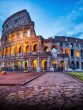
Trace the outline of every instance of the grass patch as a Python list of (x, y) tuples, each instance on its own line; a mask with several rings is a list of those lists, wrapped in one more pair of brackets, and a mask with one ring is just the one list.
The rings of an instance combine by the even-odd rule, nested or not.
[(83, 72), (70, 72), (68, 73), (75, 77), (82, 81), (83, 81)]

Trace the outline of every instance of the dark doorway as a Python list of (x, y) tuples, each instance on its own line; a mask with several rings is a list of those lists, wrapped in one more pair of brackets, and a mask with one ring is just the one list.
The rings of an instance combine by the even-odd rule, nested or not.
[(74, 51), (75, 50), (71, 49), (71, 57), (74, 57)]
[(79, 62), (77, 60), (76, 65), (76, 69), (79, 69)]

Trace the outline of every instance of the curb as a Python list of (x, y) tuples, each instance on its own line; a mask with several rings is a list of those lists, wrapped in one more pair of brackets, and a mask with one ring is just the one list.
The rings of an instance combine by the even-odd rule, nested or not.
[(17, 85), (22, 86), (26, 84), (31, 82), (32, 81), (45, 74), (45, 73), (42, 74), (40, 74), (40, 75), (36, 77), (31, 79), (31, 80), (23, 82), (23, 83)]
[(63, 73), (65, 74), (78, 81), (81, 83), (83, 83), (83, 81), (82, 81), (74, 76), (66, 72)]
[(40, 74), (40, 75), (33, 78), (28, 81), (25, 81), (19, 84), (0, 84), (0, 86), (22, 86), (26, 84), (31, 82), (32, 81), (45, 74), (46, 73), (44, 73)]

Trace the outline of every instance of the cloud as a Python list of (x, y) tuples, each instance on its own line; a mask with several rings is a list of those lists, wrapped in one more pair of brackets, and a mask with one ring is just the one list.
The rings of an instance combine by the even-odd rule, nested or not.
[(75, 7), (70, 11), (72, 12), (69, 12), (67, 16), (64, 16), (55, 21), (52, 25), (52, 26), (48, 31), (48, 33), (50, 29), (51, 31), (51, 36), (54, 32), (55, 34), (55, 36), (70, 36), (74, 37), (83, 38), (83, 18), (82, 20), (83, 16), (83, 0), (82, 1), (78, 0), (80, 1), (78, 3), (77, 1)]
[[(83, 18), (82, 20), (83, 16), (83, 0), (77, 0), (77, 1), (74, 6), (68, 14), (64, 16), (61, 16), (61, 17), (50, 22), (48, 19), (49, 19), (48, 14), (47, 16), (45, 12), (44, 14), (44, 10), (43, 12), (38, 5), (33, 3), (28, 0), (28, 3), (25, 4), (25, 2), (15, 3), (12, 5), (11, 6), (11, 2), (12, 0), (4, 4), (3, 0), (2, 1), (2, 3), (0, 0), (0, 9), (1, 7), (0, 14), (0, 19), (1, 23), (2, 23), (3, 23), (6, 18), (12, 14), (16, 12), (25, 8), (26, 8), (28, 12), (29, 12), (32, 19), (35, 23), (35, 28), (37, 35), (40, 34), (44, 37), (59, 36), (70, 36), (82, 38), (83, 36)], [(1, 24), (0, 25), (1, 26), (3, 25)], [(0, 26), (0, 28), (1, 31), (1, 27)], [(19, 1), (21, 0), (17, 0)], [(37, 15), (39, 16), (36, 16)]]

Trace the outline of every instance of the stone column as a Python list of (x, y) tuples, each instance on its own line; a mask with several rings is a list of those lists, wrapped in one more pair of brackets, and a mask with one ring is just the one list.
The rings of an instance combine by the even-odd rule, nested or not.
[(76, 49), (74, 49), (74, 57), (76, 60)]
[(31, 44), (29, 42), (29, 54), (31, 51)]
[(32, 69), (31, 64), (31, 58), (29, 56), (28, 63), (28, 70), (31, 70)]
[(23, 46), (24, 46), (22, 42), (21, 41), (22, 46), (21, 44), (21, 55), (23, 55)]
[(37, 61), (37, 72), (40, 72), (40, 58), (38, 56)]
[(50, 70), (50, 66), (52, 66), (50, 64), (51, 60), (50, 55), (47, 59), (47, 70)]
[(50, 67), (50, 71), (54, 71), (53, 65), (52, 64), (52, 60), (50, 56), (49, 60), (50, 64), (49, 63)]
[(25, 69), (23, 67), (23, 59), (21, 59), (20, 63), (21, 61), (21, 68), (20, 66), (21, 70)]
[(80, 70), (82, 70), (81, 65), (81, 59), (79, 62), (79, 66)]

